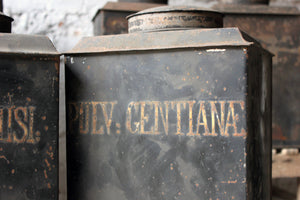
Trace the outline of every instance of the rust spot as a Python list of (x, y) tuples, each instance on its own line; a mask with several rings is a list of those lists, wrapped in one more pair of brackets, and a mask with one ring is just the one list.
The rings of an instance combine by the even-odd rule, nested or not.
[(11, 190), (13, 189), (13, 186), (11, 186), (7, 187)]
[(59, 64), (57, 63), (55, 63), (55, 68), (57, 72), (58, 75), (59, 72)]
[(46, 120), (46, 116), (42, 116), (42, 118), (41, 116), (42, 120)]
[(47, 185), (50, 190), (51, 188), (51, 184), (49, 182), (48, 185)]
[(49, 128), (50, 127), (46, 126), (44, 128), (47, 132)]
[(3, 149), (4, 148), (0, 147), (0, 151), (3, 151)]
[(11, 172), (13, 174), (15, 174), (15, 169), (12, 169)]
[(44, 171), (44, 175), (47, 180), (48, 178), (47, 171), (45, 169)]
[(88, 70), (91, 68), (89, 64), (87, 67)]
[(285, 137), (281, 128), (278, 124), (272, 124), (272, 139), (275, 140), (286, 140), (287, 138)]
[(18, 86), (17, 89), (20, 90), (21, 90), (21, 86)]
[(222, 89), (225, 91), (228, 89), (225, 87)]
[(232, 181), (228, 180), (230, 181), (222, 181), (221, 183), (234, 184), (238, 183), (237, 182), (237, 180)]
[(50, 168), (50, 164), (48, 160), (46, 159), (44, 160), (48, 168), (49, 166)]
[(181, 192), (178, 192), (178, 195), (181, 196)]
[(31, 102), (31, 98), (27, 97), (26, 100), (29, 102)]

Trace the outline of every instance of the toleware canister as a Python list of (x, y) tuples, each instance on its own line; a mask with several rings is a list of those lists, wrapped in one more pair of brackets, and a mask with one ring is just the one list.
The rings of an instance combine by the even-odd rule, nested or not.
[(183, 200), (200, 199), (237, 199), (241, 200), (270, 199), (271, 174), (271, 73), (272, 55), (261, 47), (254, 39), (236, 28), (222, 28), (222, 14), (216, 12), (186, 7), (161, 7), (140, 12), (129, 17), (129, 34), (83, 38), (71, 51), (66, 53), (67, 149), (68, 183), (68, 199), (120, 199), (125, 200), (142, 199), (146, 200), (161, 199), (179, 199)]
[(0, 199), (53, 200), (58, 198), (58, 119), (59, 61), (60, 56), (49, 39), (45, 36), (39, 36), (4, 33), (0, 33), (0, 143)]

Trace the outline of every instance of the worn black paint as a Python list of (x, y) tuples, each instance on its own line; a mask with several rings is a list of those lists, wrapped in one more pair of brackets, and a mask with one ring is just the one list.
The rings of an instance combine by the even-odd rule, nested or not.
[[(255, 46), (241, 46), (229, 47), (216, 45), (212, 48), (196, 48), (165, 50), (98, 53), (91, 47), (93, 54), (83, 53), (69, 53), (66, 58), (67, 135), (68, 199), (183, 199), (270, 199), (270, 99), (270, 76), (262, 76), (264, 70), (269, 74), (270, 66), (270, 55), (265, 53)], [(239, 117), (238, 130), (244, 127), (248, 133), (246, 137), (233, 137), (231, 129), (229, 137), (213, 136), (190, 137), (186, 135), (180, 136), (176, 135), (176, 110), (169, 111), (169, 134), (150, 135), (132, 134), (126, 126), (127, 109), (130, 102), (149, 101), (225, 101), (236, 100), (245, 102), (245, 111), (235, 108)], [(92, 110), (80, 112), (73, 106), (96, 101), (103, 102), (117, 101), (113, 112), (111, 130), (110, 135), (105, 128), (103, 135), (94, 135), (91, 130), (84, 134), (79, 132), (79, 120), (73, 120), (77, 117), (84, 117), (86, 113), (92, 114)], [(189, 129), (188, 111), (181, 107), (182, 115), (181, 124), (183, 133), (187, 133)], [(149, 130), (153, 124), (154, 118), (150, 116), (145, 128)], [(98, 125), (102, 123), (101, 114), (97, 113)], [(263, 56), (269, 61), (263, 65)], [(92, 117), (88, 124), (92, 127)], [(187, 31), (186, 34), (193, 34), (193, 31)], [(263, 103), (265, 110), (260, 110)], [(118, 130), (118, 122), (120, 126), (120, 134)], [(78, 45), (84, 49), (84, 44)], [(266, 87), (262, 89), (263, 81)], [(193, 119), (198, 118), (193, 113)], [(205, 30), (206, 34), (211, 30)]]
[[(8, 199), (53, 200), (58, 199), (58, 92), (59, 56), (55, 50), (51, 49), (51, 51), (44, 46), (44, 54), (48, 49), (49, 55), (39, 55), (34, 48), (30, 49), (22, 45), (19, 39), (26, 36), (18, 35), (13, 36), (8, 34), (0, 36), (1, 45), (0, 52), (0, 115), (0, 199)], [(32, 138), (25, 134), (24, 128), (20, 124), (20, 120), (28, 130), (32, 128)], [(9, 46), (10, 50), (6, 51), (5, 46), (7, 41), (12, 42)], [(31, 108), (33, 113), (31, 117), (32, 121), (32, 126), (28, 114)], [(42, 43), (41, 37), (31, 38)], [(29, 36), (22, 38), (30, 41)], [(17, 52), (23, 50), (23, 55)], [(9, 109), (12, 113), (12, 116), (9, 115)], [(16, 108), (20, 110), (15, 113)], [(19, 44), (19, 48), (15, 47)]]

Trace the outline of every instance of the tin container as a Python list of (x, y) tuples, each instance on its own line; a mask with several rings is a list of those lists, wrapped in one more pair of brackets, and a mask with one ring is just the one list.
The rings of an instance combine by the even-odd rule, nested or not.
[(33, 199), (50, 200), (58, 199), (58, 100), (59, 54), (55, 49), (53, 45), (47, 37), (43, 36), (35, 36), (4, 33), (0, 33), (0, 83), (1, 87), (0, 94), (0, 199)]
[(121, 34), (128, 33), (128, 22), (126, 18), (127, 16), (135, 13), (139, 11), (155, 7), (162, 6), (162, 4), (146, 3), (123, 2), (107, 2), (103, 8), (99, 9), (92, 20), (93, 24), (94, 31), (94, 35), (104, 35)]
[(250, 34), (254, 37), (261, 43), (263, 47), (268, 49), (275, 54), (273, 68), (273, 94), (272, 99), (273, 103), (272, 114), (272, 122), (273, 148), (300, 148), (300, 105), (299, 101), (300, 95), (300, 90), (298, 86), (300, 85), (300, 77), (299, 73), (300, 67), (300, 42), (299, 38), (300, 26), (300, 12), (294, 7), (275, 7), (258, 5), (254, 6), (232, 5), (219, 5), (215, 8), (225, 13), (224, 22), (224, 26), (227, 27), (237, 26), (242, 30)]
[[(261, 47), (254, 39), (236, 28), (221, 28), (223, 14), (186, 7), (163, 7), (144, 11), (129, 17), (129, 34), (83, 38), (74, 49), (65, 54), (66, 62), (67, 141), (68, 198), (73, 200), (80, 199), (131, 199), (179, 199), (183, 200), (198, 199), (234, 199), (245, 200), (270, 199), (271, 173), (271, 73), (272, 55)], [(208, 28), (209, 24), (214, 24), (214, 28)], [(156, 21), (162, 22), (155, 26)]]
[(11, 33), (11, 24), (13, 20), (11, 17), (7, 16), (3, 13), (0, 10), (0, 33)]

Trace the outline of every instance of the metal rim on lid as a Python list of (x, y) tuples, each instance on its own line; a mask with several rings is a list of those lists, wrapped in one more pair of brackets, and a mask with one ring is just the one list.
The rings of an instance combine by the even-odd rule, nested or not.
[(140, 32), (166, 31), (171, 30), (185, 29), (208, 28), (219, 28), (223, 27), (223, 14), (215, 11), (196, 7), (180, 6), (163, 6), (145, 10), (131, 15), (127, 17), (129, 25), (129, 33)]

